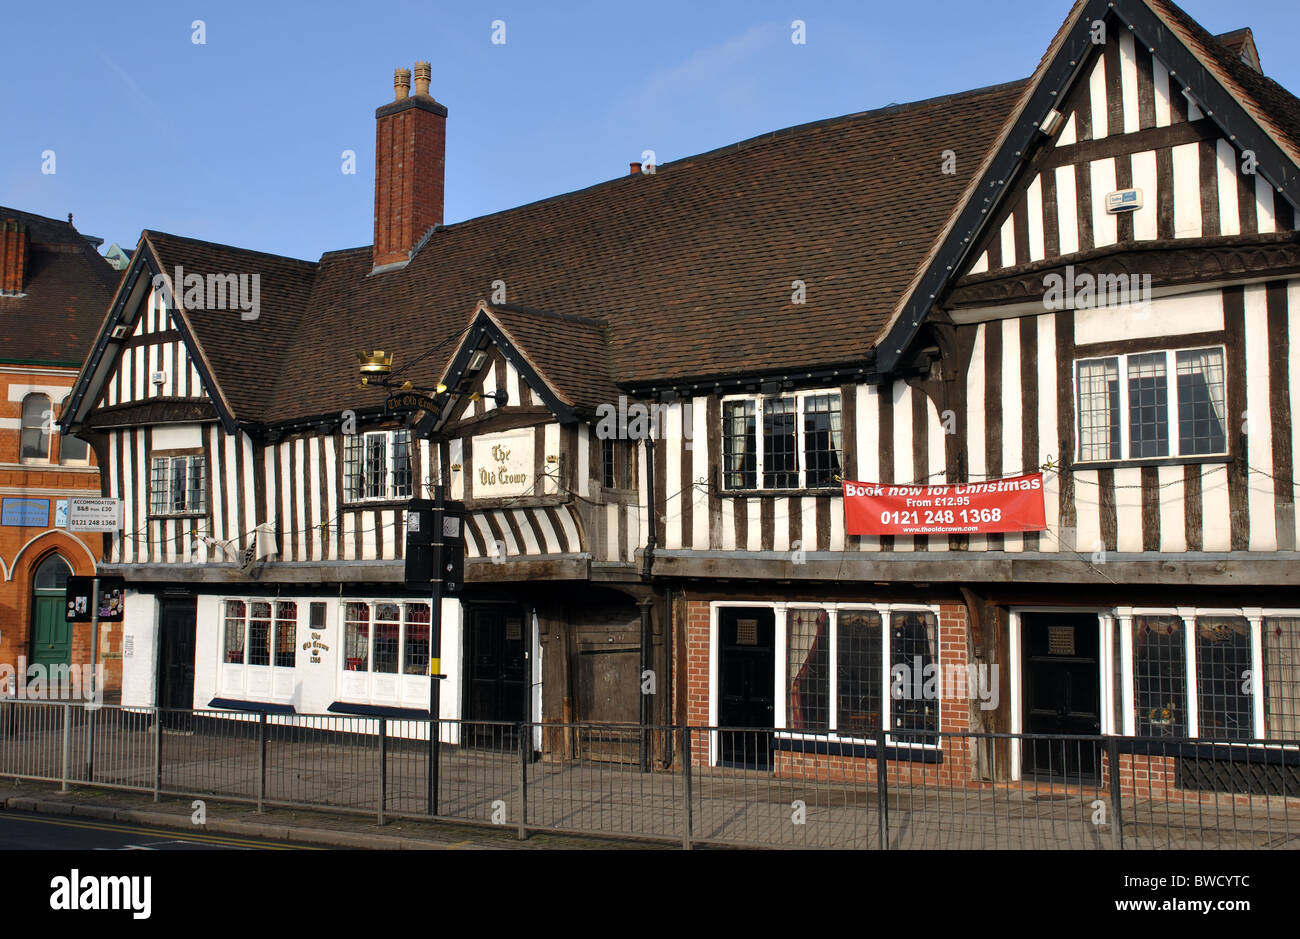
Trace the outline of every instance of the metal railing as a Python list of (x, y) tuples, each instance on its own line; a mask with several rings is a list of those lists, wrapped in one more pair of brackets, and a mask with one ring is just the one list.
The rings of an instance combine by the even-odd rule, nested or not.
[[(520, 836), (543, 831), (739, 846), (892, 849), (1300, 848), (1300, 742), (894, 731), (881, 741), (766, 729), (440, 720), (434, 819), (508, 827)], [(430, 721), (334, 715), (106, 707), (91, 710), (68, 702), (0, 701), (0, 776), (174, 796), (206, 797), (267, 806), (321, 808), (376, 817), (381, 826), (392, 818), (429, 819)]]

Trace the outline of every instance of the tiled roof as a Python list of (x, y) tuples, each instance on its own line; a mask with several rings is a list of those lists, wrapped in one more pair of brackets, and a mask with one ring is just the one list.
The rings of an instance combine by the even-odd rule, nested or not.
[(1213, 66), (1225, 73), (1248, 98), (1247, 104), (1253, 104), (1257, 112), (1269, 123), (1282, 139), (1282, 143), (1289, 146), (1293, 155), (1300, 154), (1300, 100), (1276, 82), (1255, 70), (1240, 57), (1239, 46), (1222, 41), (1235, 35), (1230, 33), (1216, 39), (1171, 0), (1145, 0), (1151, 7), (1168, 18), (1174, 25), (1188, 34), (1193, 41), (1201, 46)]
[(151, 245), (163, 272), (173, 281), (177, 265), (187, 274), (258, 275), (259, 309), (257, 319), (242, 319), (237, 304), (227, 299), (228, 309), (195, 309), (185, 304), (183, 285), (172, 284), (175, 300), (179, 302), (226, 401), (239, 419), (255, 419), (278, 410), (273, 397), (275, 382), (293, 365), (287, 354), (307, 310), (317, 264), (309, 262), (145, 230), (140, 243)]
[[(357, 389), (356, 351), (374, 348), (397, 351), (397, 366), (438, 345), (446, 349), (407, 373), (417, 383), (437, 380), (479, 300), (491, 298), (495, 281), (505, 281), (503, 323), (569, 401), (592, 407), (616, 391), (614, 385), (858, 362), (1020, 92), (1018, 82), (789, 128), (659, 167), (656, 173), (632, 176), (436, 230), (406, 268), (372, 276), (370, 247), (324, 254), (312, 277), (310, 264), (149, 232), (166, 268), (181, 262), (190, 271), (262, 272), (262, 318), (250, 325), (231, 313), (194, 317), (195, 331), (238, 418), (275, 421), (373, 405), (375, 393)], [(944, 150), (956, 153), (956, 174), (942, 173)], [(791, 302), (796, 279), (806, 284), (806, 304)], [(551, 318), (519, 311), (550, 311)]]
[(22, 296), (0, 296), (0, 361), (49, 364), (76, 367), (83, 363), (121, 276), (70, 223), (0, 206), (0, 221), (14, 219), (26, 226), (30, 241)]

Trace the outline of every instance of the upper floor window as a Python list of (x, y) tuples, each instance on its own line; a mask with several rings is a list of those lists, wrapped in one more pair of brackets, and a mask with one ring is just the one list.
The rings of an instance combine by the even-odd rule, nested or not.
[(202, 514), (206, 513), (206, 468), (203, 453), (181, 455), (155, 456), (151, 462), (150, 493), (150, 513), (154, 515), (179, 515)]
[(50, 458), (50, 450), (53, 422), (53, 413), (50, 400), (45, 394), (33, 393), (24, 397), (22, 404), (21, 431), (21, 460), (25, 462), (31, 461), (48, 462)]
[(367, 500), (393, 500), (410, 498), (412, 493), (411, 438), (409, 429), (387, 430), (344, 436), (344, 485), (345, 501), (352, 502)]
[[(71, 434), (62, 434), (59, 441), (59, 459), (62, 464), (84, 465), (89, 463), (89, 454), (87, 442)], [(64, 398), (64, 407), (68, 399)]]
[(1186, 350), (1167, 350), (1080, 360), (1076, 362), (1078, 413), (1078, 461), (1085, 462), (1227, 454), (1226, 378), (1224, 348), (1220, 347)]
[(635, 446), (632, 442), (603, 437), (601, 441), (602, 465), (602, 487), (608, 489), (630, 489), (636, 486), (634, 463)]
[(842, 467), (841, 401), (839, 392), (803, 392), (785, 396), (727, 400), (723, 402), (722, 428), (724, 488), (730, 490), (759, 489), (800, 489), (832, 486)]

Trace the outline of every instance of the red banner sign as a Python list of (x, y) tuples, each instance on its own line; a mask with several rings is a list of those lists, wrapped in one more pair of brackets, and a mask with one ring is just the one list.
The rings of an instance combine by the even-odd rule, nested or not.
[(1040, 531), (1046, 528), (1042, 473), (957, 485), (905, 485), (844, 481), (844, 506), (847, 535), (891, 535), (970, 534)]

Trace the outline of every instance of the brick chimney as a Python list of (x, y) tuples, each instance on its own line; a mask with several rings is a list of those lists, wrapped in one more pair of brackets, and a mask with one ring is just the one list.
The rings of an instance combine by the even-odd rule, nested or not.
[(25, 280), (25, 271), (28, 253), (29, 236), (25, 224), (14, 219), (0, 221), (0, 292), (18, 294), (22, 292)]
[(431, 68), (429, 62), (419, 62), (414, 66), (416, 94), (409, 94), (411, 72), (402, 68), (396, 69), (394, 83), (395, 101), (376, 110), (377, 130), (373, 262), (376, 267), (407, 260), (411, 250), (427, 230), (443, 221), (446, 108), (429, 95)]

